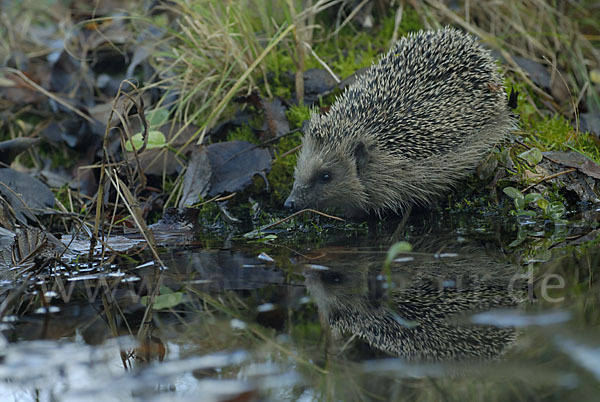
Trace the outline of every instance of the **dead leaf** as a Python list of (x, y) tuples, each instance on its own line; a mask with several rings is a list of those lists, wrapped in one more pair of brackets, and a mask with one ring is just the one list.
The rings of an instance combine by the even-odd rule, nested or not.
[(46, 185), (33, 177), (9, 168), (2, 168), (0, 171), (0, 193), (11, 206), (13, 209), (17, 218), (22, 222), (26, 222), (25, 215), (33, 220), (33, 214), (42, 212), (47, 208), (52, 208), (54, 205), (54, 195)]
[(212, 197), (221, 193), (241, 191), (251, 183), (254, 175), (258, 174), (263, 175), (270, 170), (271, 164), (271, 156), (268, 150), (256, 147), (252, 144), (242, 141), (232, 141), (213, 144), (207, 147), (208, 156), (212, 170), (211, 185), (208, 195)]
[(268, 130), (268, 134), (264, 140), (280, 136), (290, 131), (289, 124), (286, 114), (285, 115), (286, 109), (278, 98), (274, 100), (270, 102), (263, 100), (262, 104), (265, 115), (265, 123)]
[(197, 203), (200, 199), (205, 197), (209, 190), (211, 174), (211, 167), (206, 148), (205, 147), (201, 147), (193, 152), (183, 179), (182, 190), (182, 197), (179, 203), (180, 208)]
[(575, 152), (552, 151), (554, 152), (544, 152), (543, 155), (550, 160), (556, 163), (569, 167), (577, 168), (578, 170), (587, 175), (596, 179), (600, 179), (600, 166), (582, 154)]
[(17, 155), (24, 151), (36, 143), (39, 139), (30, 138), (24, 137), (19, 137), (14, 139), (0, 142), (0, 162), (9, 165)]

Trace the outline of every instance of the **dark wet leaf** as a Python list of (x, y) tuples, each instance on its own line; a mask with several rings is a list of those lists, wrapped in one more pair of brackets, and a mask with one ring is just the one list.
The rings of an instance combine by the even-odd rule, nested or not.
[(0, 142), (0, 162), (9, 165), (17, 155), (24, 151), (30, 147), (38, 141), (38, 139), (24, 137), (20, 137), (14, 139)]
[(201, 147), (194, 152), (193, 152), (183, 179), (182, 197), (179, 203), (179, 207), (183, 207), (187, 205), (192, 205), (196, 203), (207, 195), (210, 187), (211, 171), (211, 165), (205, 147)]
[(265, 140), (282, 135), (289, 131), (289, 123), (285, 113), (286, 109), (279, 98), (271, 101), (264, 99), (257, 92), (253, 92), (248, 96), (237, 98), (238, 101), (252, 104), (257, 108), (263, 110), (265, 118), (265, 123), (263, 128), (267, 134), (261, 139)]
[(518, 56), (512, 55), (513, 60), (524, 70), (528, 73), (532, 81), (537, 85), (548, 90), (551, 86), (551, 76), (547, 68), (542, 64), (532, 60)]
[(330, 73), (323, 69), (312, 68), (304, 72), (304, 93), (305, 101), (310, 104), (317, 102), (320, 96), (323, 96), (333, 91), (337, 83)]
[(596, 138), (600, 138), (600, 113), (595, 113), (589, 112), (580, 114), (580, 130), (586, 132), (590, 132), (596, 135)]
[(552, 79), (550, 87), (550, 92), (554, 99), (560, 103), (563, 104), (567, 102), (571, 99), (571, 93), (564, 80), (564, 75), (555, 74)]
[(15, 212), (17, 218), (23, 222), (25, 221), (25, 216), (33, 219), (33, 214), (42, 212), (47, 208), (52, 208), (54, 205), (54, 195), (45, 184), (27, 174), (22, 173), (9, 168), (4, 168), (0, 170), (0, 193), (12, 207)]
[(262, 104), (265, 115), (265, 121), (268, 131), (268, 135), (265, 139), (277, 137), (288, 132), (290, 129), (287, 117), (285, 113), (286, 109), (278, 98), (270, 102), (263, 100)]
[(252, 181), (253, 177), (257, 174), (263, 175), (270, 170), (271, 164), (271, 157), (268, 150), (256, 147), (252, 144), (242, 141), (231, 141), (213, 144), (207, 147), (208, 156), (212, 170), (211, 185), (208, 195), (213, 196), (222, 193), (240, 191), (247, 187)]
[(370, 67), (364, 67), (357, 70), (352, 74), (347, 77), (344, 78), (337, 86), (338, 88), (343, 89), (353, 84), (356, 80), (359, 77), (366, 72), (369, 68)]
[(30, 227), (25, 227), (17, 230), (12, 242), (3, 244), (5, 245), (0, 251), (0, 268), (12, 267), (18, 265), (28, 264), (30, 265), (34, 264), (34, 260), (48, 259), (65, 251), (65, 246), (57, 239), (54, 236), (39, 229)]
[(174, 231), (189, 230), (195, 226), (198, 218), (199, 209), (193, 208), (167, 208), (160, 220), (155, 224), (149, 226), (154, 231)]
[(596, 179), (600, 179), (600, 166), (582, 154), (575, 152), (568, 152), (556, 151), (554, 152), (545, 152), (544, 156), (554, 162), (570, 167), (576, 168), (583, 173)]
[(14, 230), (16, 222), (16, 219), (13, 211), (11, 207), (5, 199), (0, 195), (0, 228), (6, 228), (4, 229)]
[[(83, 67), (82, 63), (73, 58), (66, 50), (59, 53), (54, 53), (49, 56), (51, 63), (50, 91), (69, 95), (69, 98), (74, 99), (79, 103), (83, 105), (90, 106), (94, 106), (94, 91), (92, 87), (86, 84), (95, 82), (92, 71)], [(69, 111), (62, 106), (57, 106), (61, 110)]]

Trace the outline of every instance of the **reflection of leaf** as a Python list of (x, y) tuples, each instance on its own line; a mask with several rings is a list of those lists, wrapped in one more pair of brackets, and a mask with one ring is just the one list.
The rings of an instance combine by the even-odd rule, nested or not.
[[(157, 295), (154, 301), (153, 308), (155, 310), (169, 309), (183, 302), (185, 294), (182, 292), (174, 292), (166, 286), (161, 286), (159, 295)], [(141, 299), (141, 304), (147, 305), (149, 301), (149, 296), (143, 296)]]
[(519, 158), (523, 159), (533, 166), (537, 165), (542, 160), (543, 156), (540, 150), (539, 149), (534, 147), (518, 155)]
[(384, 269), (388, 270), (391, 264), (391, 263), (398, 254), (412, 251), (412, 247), (411, 244), (405, 241), (401, 241), (396, 243), (389, 248), (384, 265)]
[(523, 226), (519, 226), (518, 234), (517, 235), (517, 239), (516, 239), (507, 246), (509, 247), (515, 247), (522, 243), (527, 237), (527, 231), (525, 227)]
[(549, 217), (553, 220), (557, 220), (561, 218), (562, 216), (566, 211), (565, 207), (564, 206), (561, 202), (556, 201), (551, 203), (550, 204), (545, 211), (548, 217)]
[[(148, 141), (146, 149), (159, 148), (166, 146), (166, 140), (165, 136), (162, 132), (154, 130), (148, 131)], [(127, 141), (125, 145), (125, 150), (129, 152), (133, 151), (132, 143), (138, 151), (143, 145), (144, 141), (142, 133), (136, 133), (131, 139), (131, 141)]]

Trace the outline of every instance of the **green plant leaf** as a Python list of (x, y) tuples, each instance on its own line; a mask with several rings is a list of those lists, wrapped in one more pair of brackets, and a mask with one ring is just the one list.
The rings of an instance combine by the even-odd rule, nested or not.
[[(160, 290), (160, 294), (155, 297), (153, 306), (151, 307), (155, 310), (169, 309), (179, 304), (184, 301), (185, 293), (181, 292), (174, 292), (166, 286), (161, 286)], [(149, 296), (143, 296), (140, 300), (143, 305), (148, 305), (149, 301)]]
[(542, 198), (542, 195), (538, 193), (530, 193), (526, 195), (525, 194), (524, 200), (525, 204), (529, 204), (530, 203), (535, 202)]
[(165, 108), (159, 108), (148, 112), (147, 116), (148, 123), (150, 128), (154, 128), (162, 125), (167, 122), (169, 115), (169, 111)]
[(503, 190), (504, 193), (508, 196), (514, 199), (523, 199), (524, 197), (522, 193), (520, 191), (513, 187), (505, 187)]
[(400, 241), (391, 246), (388, 251), (384, 265), (384, 269), (387, 271), (390, 267), (393, 260), (398, 254), (412, 251), (412, 247), (411, 244), (405, 241)]
[[(158, 148), (164, 147), (166, 144), (166, 138), (162, 132), (154, 130), (148, 131), (148, 138), (147, 149)], [(133, 151), (133, 146), (135, 146), (135, 149), (140, 149), (143, 144), (143, 138), (142, 133), (136, 133), (131, 139), (131, 141), (127, 141), (125, 145), (125, 149), (128, 153)]]
[(545, 211), (548, 217), (555, 221), (561, 218), (564, 214), (566, 210), (564, 206), (561, 202), (556, 201), (551, 203)]
[(539, 208), (540, 208), (545, 212), (550, 204), (549, 201), (543, 198), (541, 198), (536, 201), (536, 202)]
[(525, 209), (525, 202), (523, 197), (519, 198), (519, 197), (515, 198), (514, 199), (515, 208), (520, 211)]
[(510, 247), (515, 247), (522, 243), (527, 237), (527, 231), (525, 227), (521, 226), (520, 226), (517, 234), (517, 238), (507, 246)]
[(519, 158), (523, 159), (531, 165), (533, 166), (537, 165), (541, 161), (543, 157), (542, 153), (539, 149), (534, 147), (518, 155)]

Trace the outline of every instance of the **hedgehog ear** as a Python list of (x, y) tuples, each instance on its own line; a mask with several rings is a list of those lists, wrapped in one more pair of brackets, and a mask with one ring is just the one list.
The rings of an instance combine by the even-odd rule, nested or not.
[(361, 173), (367, 165), (369, 161), (370, 156), (369, 155), (369, 151), (365, 143), (360, 140), (355, 146), (353, 154), (356, 162), (357, 172)]

